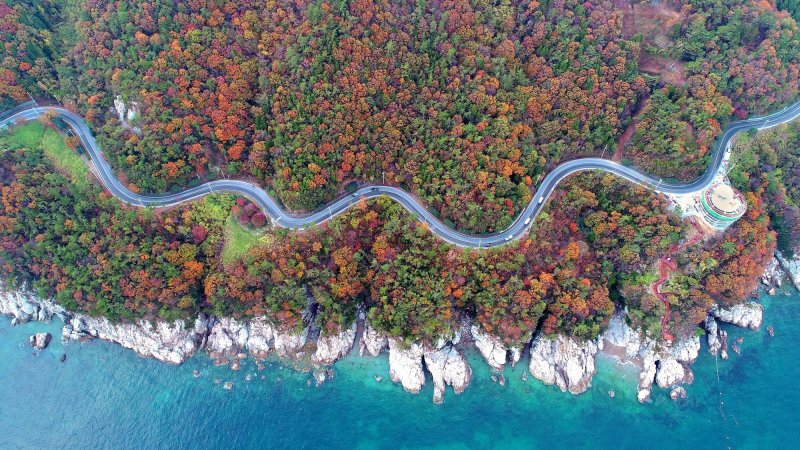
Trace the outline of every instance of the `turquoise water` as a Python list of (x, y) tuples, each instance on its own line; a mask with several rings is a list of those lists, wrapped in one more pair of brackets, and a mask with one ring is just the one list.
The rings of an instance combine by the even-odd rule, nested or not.
[[(273, 362), (264, 372), (247, 363), (239, 372), (212, 366), (206, 357), (196, 357), (177, 368), (138, 357), (132, 352), (104, 342), (62, 344), (57, 339), (36, 357), (26, 341), (30, 334), (46, 330), (60, 337), (60, 321), (49, 324), (32, 323), (12, 328), (7, 318), (0, 320), (0, 448), (421, 448), (689, 448), (798, 448), (800, 390), (795, 383), (800, 379), (800, 295), (794, 293), (762, 298), (766, 306), (765, 325), (774, 324), (776, 336), (726, 326), (731, 338), (745, 337), (742, 355), (719, 363), (719, 382), (714, 358), (704, 350), (694, 367), (696, 377), (685, 403), (673, 403), (665, 390), (654, 389), (654, 403), (642, 406), (635, 401), (636, 373), (607, 359), (598, 359), (598, 373), (590, 391), (576, 398), (533, 380), (521, 381), (522, 367), (506, 370), (506, 386), (492, 383), (487, 365), (472, 354), (473, 383), (461, 397), (448, 390), (444, 406), (432, 405), (430, 381), (420, 395), (409, 395), (388, 381), (388, 359), (349, 357), (336, 365), (336, 377), (319, 388), (306, 385), (311, 375), (296, 373)], [(214, 380), (235, 382), (232, 391), (225, 390)], [(65, 363), (58, 362), (62, 352), (69, 356)], [(606, 394), (610, 388), (617, 392), (613, 399)], [(385, 381), (376, 382), (373, 375), (382, 375)], [(196, 379), (192, 373), (196, 368), (202, 375)]]

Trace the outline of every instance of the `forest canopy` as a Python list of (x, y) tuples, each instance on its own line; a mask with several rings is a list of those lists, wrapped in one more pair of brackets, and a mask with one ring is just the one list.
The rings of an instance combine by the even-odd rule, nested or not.
[(259, 3), (248, 0), (138, 1), (50, 0), (36, 3), (0, 1), (0, 30), (3, 34), (1, 106), (27, 100), (29, 94), (44, 100), (55, 98), (83, 114), (96, 130), (108, 159), (134, 191), (162, 192), (217, 177), (249, 177), (269, 187), (290, 210), (311, 210), (339, 196), (350, 182), (395, 184), (413, 192), (449, 225), (474, 233), (505, 229), (535, 193), (538, 178), (561, 161), (583, 155), (608, 155), (668, 178), (692, 179), (705, 167), (715, 139), (730, 118), (769, 112), (795, 99), (799, 89), (800, 40), (794, 19), (768, 2), (694, 0), (651, 2), (594, 0), (522, 1), (445, 0), (440, 2), (284, 0)]
[[(796, 99), (800, 85), (800, 39), (795, 19), (769, 2), (693, 0), (652, 2), (591, 0), (518, 1), (444, 0), (437, 2), (406, 1), (240, 0), (145, 1), (51, 0), (36, 3), (0, 0), (0, 110), (31, 99), (61, 103), (85, 117), (119, 179), (136, 192), (165, 192), (221, 177), (255, 180), (293, 211), (312, 210), (358, 184), (383, 183), (409, 190), (448, 225), (477, 234), (506, 228), (534, 196), (541, 176), (563, 160), (589, 155), (608, 157), (667, 178), (692, 179), (705, 169), (716, 138), (730, 120), (773, 111)], [(0, 135), (0, 270), (8, 283), (27, 284), (69, 308), (118, 319), (191, 317), (204, 313), (244, 317), (267, 315), (283, 328), (304, 326), (310, 308), (316, 325), (332, 332), (349, 325), (362, 310), (376, 328), (392, 336), (428, 341), (451, 333), (465, 314), (510, 344), (525, 343), (534, 332), (563, 332), (583, 338), (597, 336), (616, 307), (627, 307), (630, 319), (656, 335), (667, 307), (651, 293), (660, 257), (675, 252), (681, 269), (670, 279), (670, 330), (691, 333), (713, 303), (734, 304), (749, 294), (775, 246), (790, 254), (798, 232), (795, 165), (798, 133), (795, 126), (781, 128), (778, 135), (742, 137), (741, 162), (730, 178), (747, 199), (749, 212), (725, 233), (681, 248), (691, 231), (662, 197), (608, 175), (582, 174), (561, 184), (526, 236), (500, 249), (475, 251), (448, 246), (386, 197), (362, 203), (327, 223), (301, 233), (271, 228), (263, 213), (245, 199), (220, 194), (180, 207), (157, 211), (125, 207), (89, 179), (72, 139), (62, 140), (57, 124), (44, 120)]]

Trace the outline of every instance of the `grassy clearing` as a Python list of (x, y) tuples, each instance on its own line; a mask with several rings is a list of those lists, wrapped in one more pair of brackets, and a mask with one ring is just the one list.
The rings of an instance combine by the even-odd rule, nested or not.
[(62, 136), (52, 129), (47, 129), (42, 139), (42, 144), (45, 155), (52, 161), (57, 168), (65, 172), (77, 185), (87, 185), (92, 179), (92, 175), (86, 163), (75, 151), (66, 145)]
[(13, 128), (10, 137), (11, 137), (11, 141), (21, 147), (33, 147), (39, 145), (41, 142), (46, 129), (43, 124), (36, 122), (31, 122), (27, 124)]
[(258, 234), (246, 229), (240, 225), (232, 215), (226, 219), (224, 234), (224, 244), (221, 255), (223, 264), (227, 265), (235, 261), (245, 255), (250, 248), (257, 244), (266, 244), (272, 242), (272, 236), (268, 233), (259, 237)]
[(12, 140), (22, 147), (28, 147), (41, 146), (46, 156), (50, 159), (57, 169), (71, 178), (74, 183), (80, 186), (86, 186), (92, 178), (89, 168), (79, 155), (65, 144), (63, 136), (53, 129), (47, 128), (39, 122), (32, 122), (15, 128), (11, 136)]

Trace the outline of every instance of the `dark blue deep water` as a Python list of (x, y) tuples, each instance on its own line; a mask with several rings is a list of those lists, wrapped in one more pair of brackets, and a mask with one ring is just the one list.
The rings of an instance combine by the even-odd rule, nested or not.
[[(46, 330), (60, 337), (60, 322), (27, 324), (12, 328), (8, 319), (0, 317), (0, 448), (366, 448), (722, 448), (800, 448), (800, 296), (795, 292), (762, 298), (766, 306), (765, 323), (759, 333), (727, 326), (731, 339), (744, 336), (743, 354), (717, 364), (705, 349), (693, 367), (696, 377), (683, 404), (672, 403), (666, 390), (654, 389), (654, 403), (640, 406), (635, 399), (636, 374), (606, 358), (598, 360), (599, 372), (590, 391), (576, 398), (530, 379), (521, 382), (522, 367), (506, 370), (506, 386), (491, 383), (488, 367), (472, 354), (473, 383), (461, 397), (448, 392), (444, 406), (432, 405), (430, 381), (420, 395), (411, 395), (389, 382), (387, 357), (374, 359), (352, 356), (336, 365), (336, 378), (319, 388), (306, 386), (309, 374), (296, 373), (275, 363), (259, 373), (250, 362), (237, 372), (211, 366), (208, 358), (198, 356), (178, 368), (138, 357), (132, 352), (106, 342), (60, 344), (58, 337), (40, 355), (34, 355), (26, 340), (32, 333)], [(213, 380), (234, 381), (234, 388), (228, 392)], [(770, 338), (765, 331), (767, 323), (775, 326), (776, 336)], [(69, 356), (65, 364), (58, 361), (62, 351)], [(608, 389), (616, 390), (616, 398), (608, 398)], [(385, 381), (376, 382), (373, 375), (382, 375)], [(198, 379), (192, 375), (194, 368), (202, 373)]]

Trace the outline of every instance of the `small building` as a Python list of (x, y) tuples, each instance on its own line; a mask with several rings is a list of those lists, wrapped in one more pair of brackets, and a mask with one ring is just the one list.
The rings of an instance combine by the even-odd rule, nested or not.
[(701, 193), (700, 198), (703, 209), (702, 216), (705, 221), (714, 228), (718, 230), (725, 230), (738, 219), (743, 216), (746, 211), (746, 202), (742, 194), (732, 188), (729, 184), (720, 182), (712, 185)]

